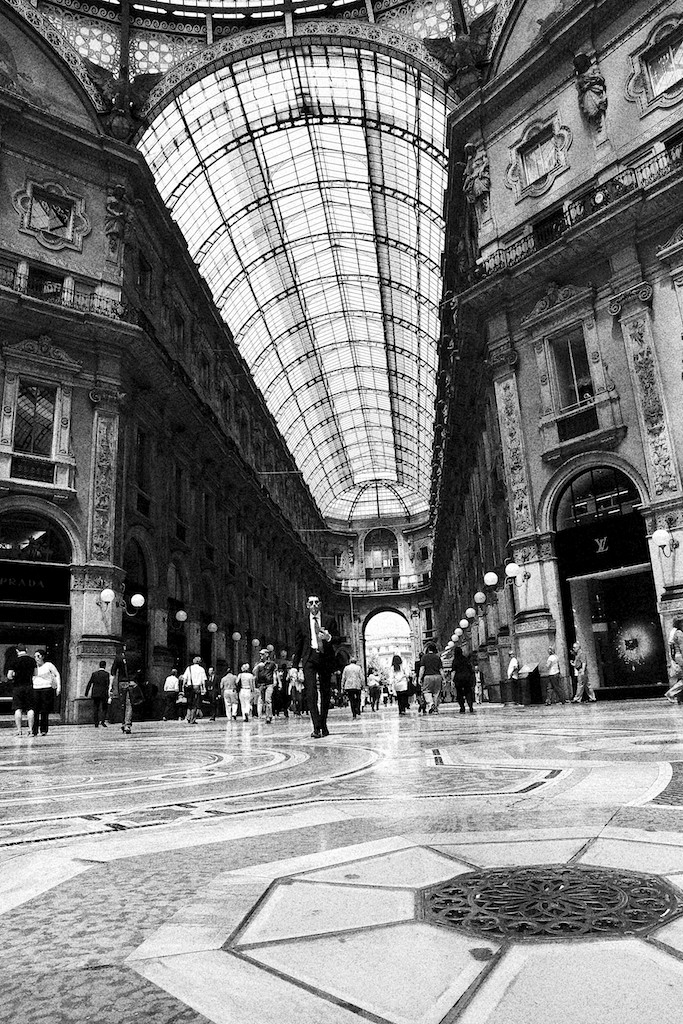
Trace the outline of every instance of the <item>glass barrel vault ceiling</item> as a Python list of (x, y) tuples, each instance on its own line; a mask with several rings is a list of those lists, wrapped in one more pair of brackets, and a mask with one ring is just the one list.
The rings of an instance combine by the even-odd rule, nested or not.
[(155, 116), (139, 142), (160, 190), (216, 300), (323, 515), (336, 520), (422, 515), (428, 509), (444, 223), (446, 98), (443, 85), (399, 58), (335, 43), (284, 48), (238, 60), (189, 85)]

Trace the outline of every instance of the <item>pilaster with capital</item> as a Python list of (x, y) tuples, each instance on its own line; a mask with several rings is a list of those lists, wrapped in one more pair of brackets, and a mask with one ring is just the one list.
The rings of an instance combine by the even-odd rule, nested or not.
[(95, 407), (92, 432), (92, 451), (91, 500), (88, 545), (90, 562), (107, 564), (113, 561), (115, 527), (119, 421), (119, 403), (125, 395), (110, 387), (95, 387), (90, 392), (90, 398)]
[(680, 493), (680, 483), (671, 433), (669, 429), (660, 369), (653, 337), (651, 312), (649, 306), (653, 292), (652, 287), (645, 282), (640, 282), (613, 297), (609, 304), (609, 311), (614, 317), (618, 317), (622, 332), (635, 396), (648, 475), (653, 496), (667, 498)]

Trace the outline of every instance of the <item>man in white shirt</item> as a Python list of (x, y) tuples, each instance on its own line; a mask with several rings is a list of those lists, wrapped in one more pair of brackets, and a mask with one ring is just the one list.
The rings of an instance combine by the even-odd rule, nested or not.
[(562, 684), (559, 660), (555, 652), (555, 648), (551, 645), (548, 649), (546, 698), (545, 703), (548, 707), (552, 703), (551, 694), (554, 693), (558, 701), (563, 705), (566, 703)]
[(207, 675), (201, 663), (201, 658), (197, 656), (193, 660), (191, 665), (187, 667), (183, 675), (184, 690), (188, 700), (188, 724), (196, 724), (197, 715), (200, 709), (202, 696), (206, 691)]

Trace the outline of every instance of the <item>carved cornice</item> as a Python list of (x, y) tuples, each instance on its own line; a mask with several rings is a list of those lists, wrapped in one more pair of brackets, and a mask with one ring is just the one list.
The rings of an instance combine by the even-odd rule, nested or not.
[(25, 339), (17, 343), (4, 346), (3, 351), (8, 368), (16, 369), (25, 369), (28, 364), (38, 369), (41, 375), (56, 379), (64, 380), (73, 378), (81, 372), (83, 364), (71, 358), (63, 349), (53, 345), (50, 335), (44, 334), (35, 339)]
[(579, 308), (587, 312), (591, 311), (595, 293), (595, 289), (591, 287), (578, 287), (570, 284), (560, 285), (555, 282), (548, 282), (546, 294), (538, 300), (530, 313), (521, 319), (521, 325), (530, 332), (540, 327), (545, 327), (554, 320), (566, 318), (569, 314)]
[(116, 593), (123, 594), (124, 570), (115, 566), (100, 566), (85, 564), (87, 565), (70, 565), (72, 591), (100, 591), (106, 588), (112, 588)]
[(621, 314), (624, 306), (629, 304), (638, 305), (636, 304), (647, 305), (651, 303), (653, 296), (653, 288), (648, 282), (640, 282), (639, 283), (613, 296), (608, 305), (608, 311), (613, 316), (617, 316)]

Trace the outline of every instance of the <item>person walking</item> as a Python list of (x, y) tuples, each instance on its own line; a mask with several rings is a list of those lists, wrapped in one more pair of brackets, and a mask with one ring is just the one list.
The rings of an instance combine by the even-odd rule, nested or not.
[(452, 678), (455, 688), (456, 698), (459, 705), (460, 714), (466, 714), (465, 705), (467, 703), (470, 713), (474, 713), (474, 689), (475, 681), (474, 672), (471, 666), (460, 647), (456, 647), (453, 651), (452, 670)]
[(345, 667), (342, 673), (341, 682), (342, 690), (347, 694), (352, 713), (352, 721), (360, 717), (361, 711), (360, 705), (363, 682), (363, 672), (355, 657), (351, 657), (349, 662)]
[(201, 708), (202, 698), (206, 692), (207, 676), (200, 657), (196, 655), (183, 674), (183, 680), (184, 690), (188, 700), (188, 713), (186, 721), (190, 724), (196, 724), (196, 720)]
[(132, 720), (132, 706), (127, 698), (127, 692), (133, 678), (128, 663), (126, 655), (126, 645), (122, 644), (121, 648), (115, 657), (110, 669), (111, 685), (110, 724), (114, 724), (117, 704), (121, 704), (122, 712), (122, 721), (121, 730), (130, 732)]
[(562, 683), (559, 659), (555, 652), (555, 648), (551, 645), (548, 649), (546, 697), (545, 702), (546, 706), (550, 706), (552, 702), (551, 696), (553, 692), (558, 701), (564, 706), (566, 702)]
[(16, 657), (13, 663), (13, 667), (8, 669), (7, 675), (12, 685), (12, 708), (14, 715), (17, 736), (22, 737), (22, 715), (26, 715), (29, 734), (33, 733), (35, 716), (33, 706), (33, 677), (37, 670), (36, 660), (28, 654), (25, 644), (20, 643), (16, 645)]
[(178, 695), (179, 697), (180, 685), (177, 669), (173, 668), (170, 673), (165, 679), (163, 688), (164, 698), (164, 709), (162, 721), (172, 720), (177, 720), (179, 714)]
[(302, 670), (291, 667), (288, 672), (288, 679), (290, 702), (291, 707), (295, 717), (302, 717), (303, 712), (304, 694), (304, 683)]
[(254, 667), (253, 673), (258, 694), (258, 717), (265, 715), (266, 724), (272, 723), (273, 709), (273, 698), (275, 663), (268, 650), (261, 650), (259, 657), (259, 661)]
[(370, 701), (371, 709), (374, 712), (378, 711), (381, 694), (381, 681), (376, 669), (371, 668), (368, 673), (368, 693)]
[(241, 665), (241, 670), (237, 678), (237, 686), (239, 694), (239, 700), (242, 712), (243, 722), (248, 722), (251, 714), (252, 701), (255, 687), (255, 680), (248, 663)]
[(674, 618), (668, 638), (668, 644), (670, 659), (670, 677), (672, 685), (665, 694), (666, 699), (673, 703), (683, 703), (683, 618)]
[(399, 716), (404, 716), (408, 711), (409, 704), (408, 683), (409, 683), (404, 664), (400, 655), (397, 651), (392, 659), (390, 685), (393, 689), (397, 700)]
[(210, 721), (215, 721), (219, 694), (218, 681), (213, 667), (208, 668), (203, 701), (208, 707)]
[(426, 647), (421, 659), (418, 680), (425, 703), (425, 710), (429, 713), (438, 713), (438, 705), (442, 682), (442, 665), (435, 644), (431, 643)]
[(572, 662), (576, 673), (577, 681), (577, 688), (573, 703), (580, 703), (585, 692), (590, 702), (596, 702), (596, 697), (588, 677), (588, 670), (587, 661), (579, 642), (574, 643), (572, 650)]
[(59, 672), (54, 664), (47, 659), (46, 650), (37, 650), (34, 655), (37, 666), (37, 670), (33, 677), (33, 697), (34, 719), (32, 731), (33, 736), (41, 735), (46, 737), (49, 727), (49, 715), (53, 712), (55, 699), (61, 692), (61, 680)]
[(293, 665), (303, 669), (306, 700), (313, 727), (311, 738), (319, 739), (328, 736), (327, 721), (331, 691), (331, 678), (334, 667), (333, 623), (323, 623), (321, 614), (320, 599), (313, 594), (307, 600), (307, 615), (297, 626), (293, 659)]
[(227, 720), (235, 720), (237, 717), (239, 697), (237, 691), (237, 677), (232, 671), (228, 670), (220, 682), (220, 688), (224, 703), (226, 716)]
[(86, 699), (92, 691), (94, 727), (107, 727), (106, 719), (111, 683), (111, 678), (106, 669), (106, 662), (101, 660), (98, 669), (93, 671), (86, 686), (85, 695)]

